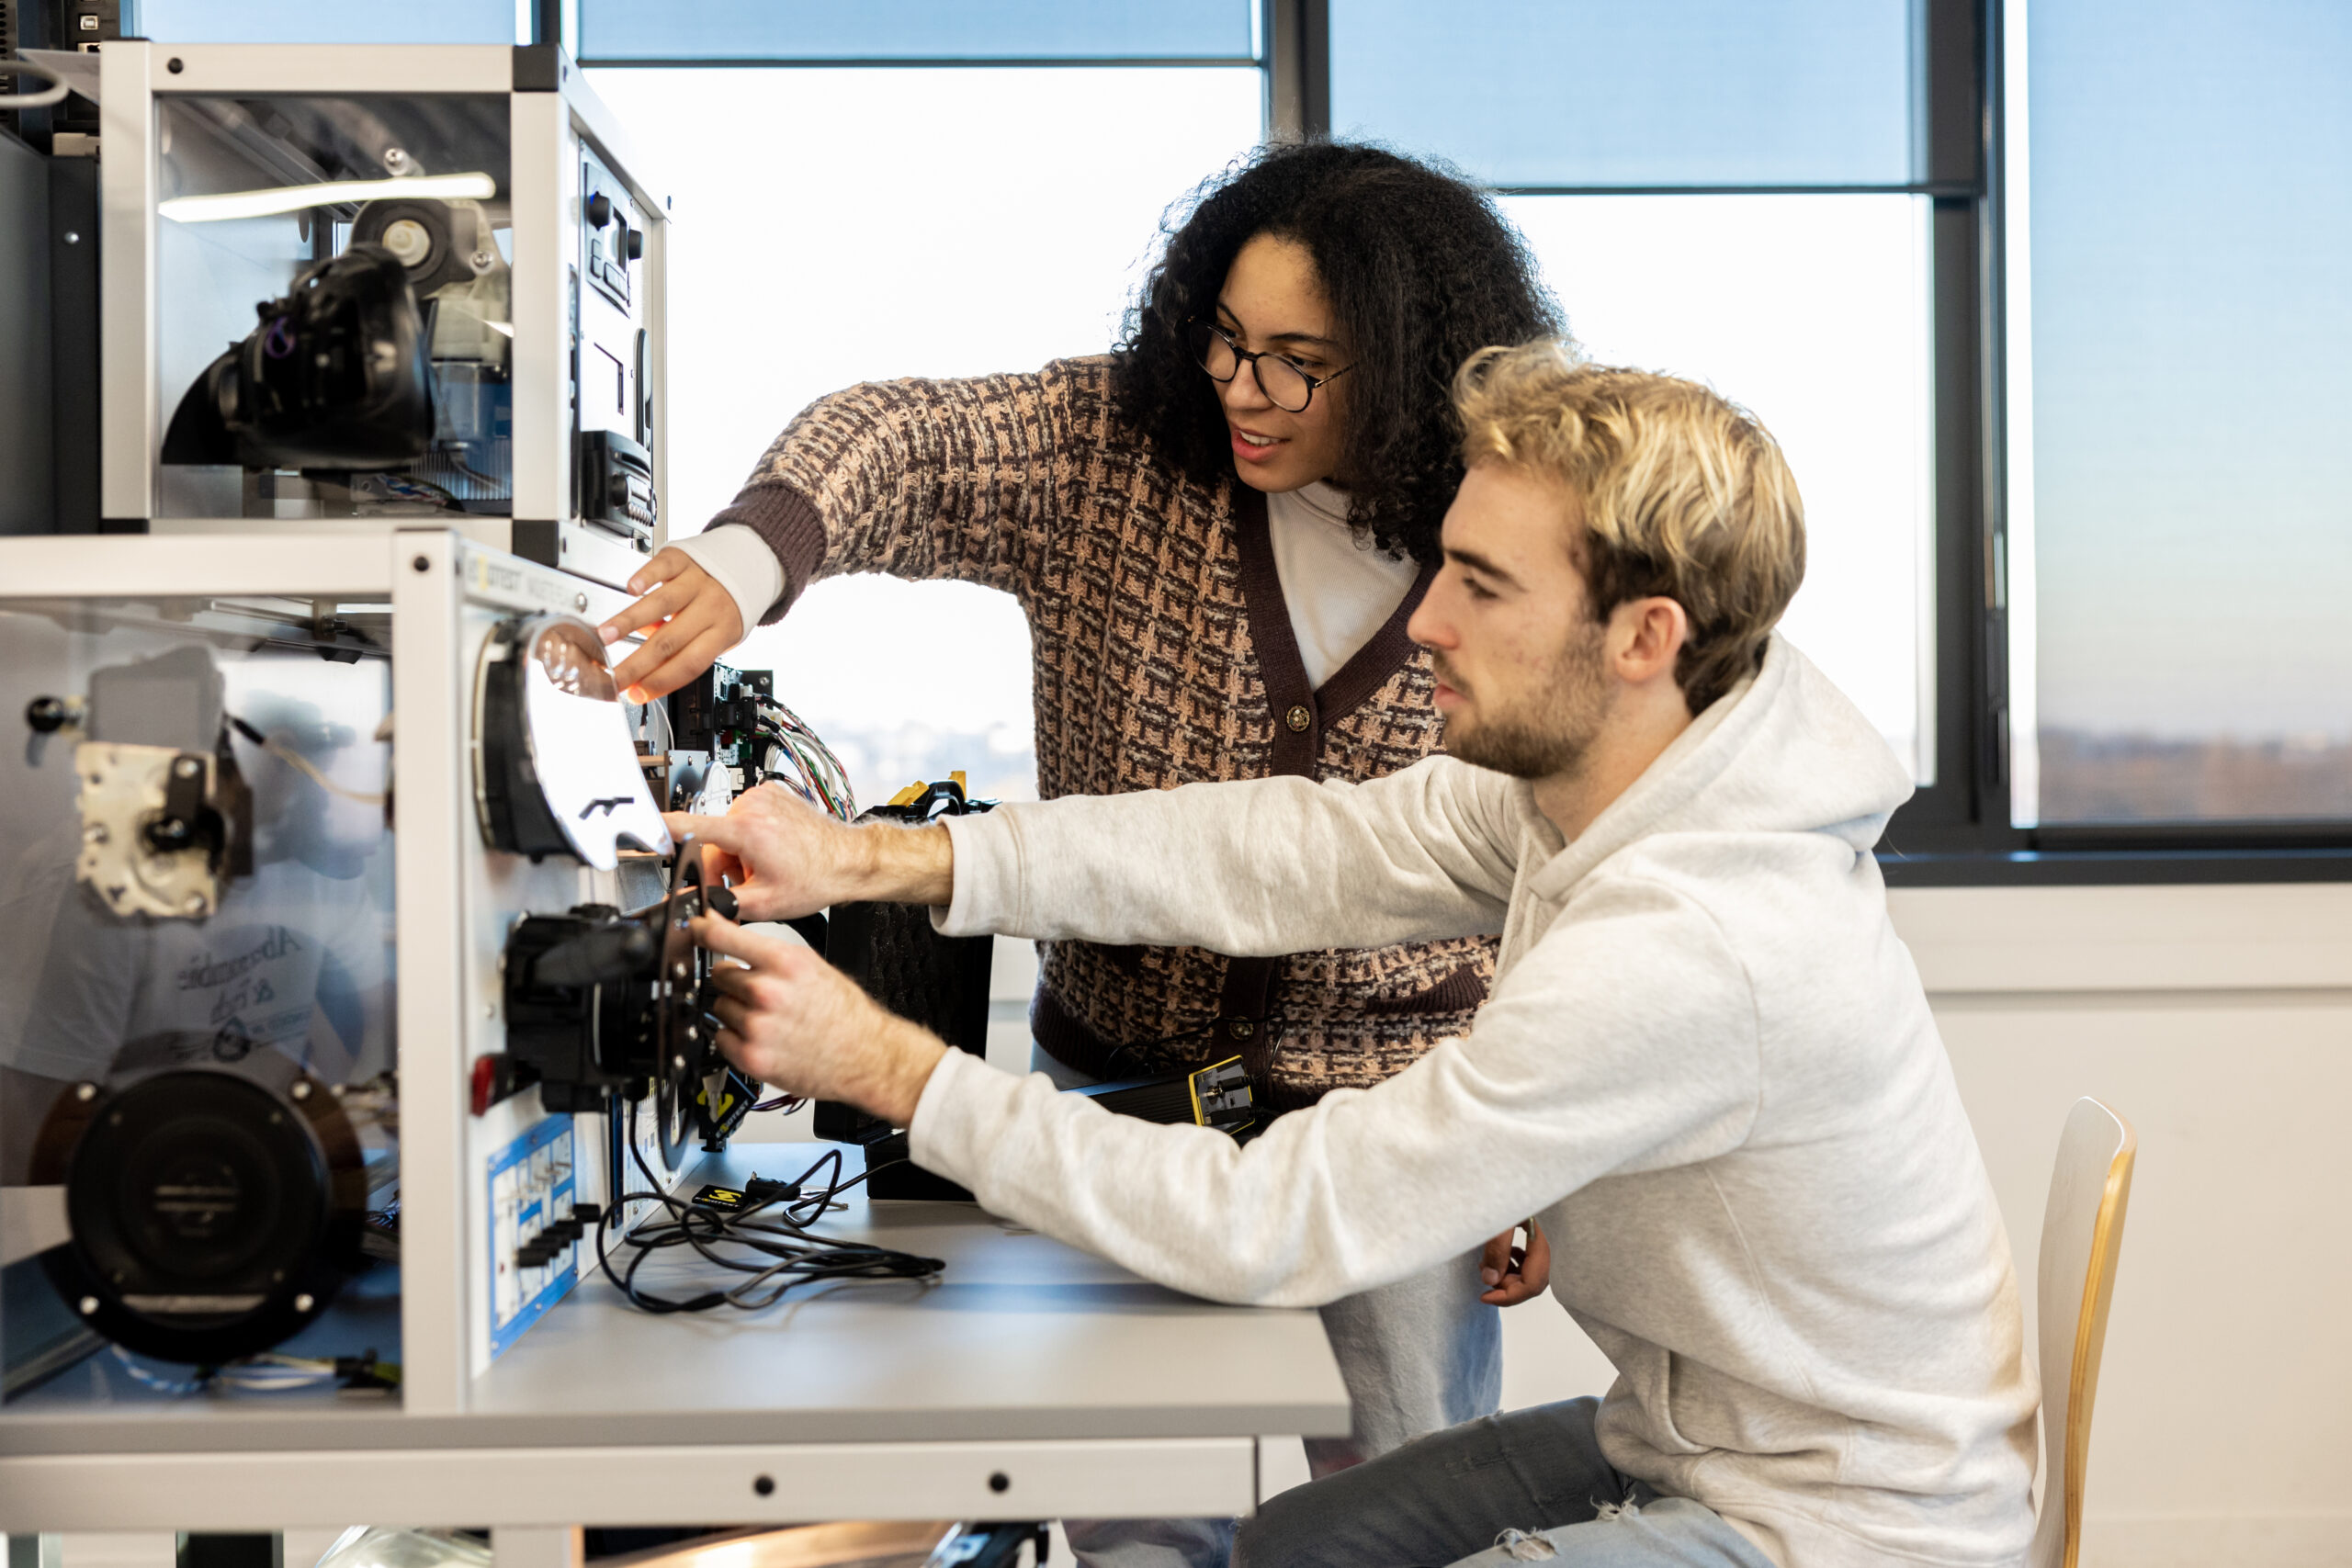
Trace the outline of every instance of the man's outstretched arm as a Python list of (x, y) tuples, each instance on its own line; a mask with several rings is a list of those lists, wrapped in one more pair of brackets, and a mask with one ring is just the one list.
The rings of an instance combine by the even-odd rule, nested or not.
[(720, 1047), (738, 1068), (786, 1092), (848, 1100), (910, 1130), (915, 1161), (969, 1188), (989, 1211), (1104, 1256), (1147, 1277), (1212, 1299), (1283, 1305), (1314, 1305), (1411, 1275), (1482, 1243), (1590, 1180), (1670, 1152), (1673, 1164), (1709, 1158), (1745, 1137), (1757, 1100), (1754, 994), (1713, 919), (1662, 886), (1630, 884), (1589, 892), (1499, 986), (1465, 1038), (1443, 1041), (1412, 1067), (1368, 1091), (1341, 1090), (1280, 1120), (1247, 1147), (1204, 1127), (1159, 1125), (1107, 1112), (1089, 1099), (1058, 1093), (1042, 1074), (1016, 1079), (888, 1013), (808, 949), (703, 917), (695, 933), (712, 950), (741, 962), (716, 969)]
[(671, 817), (673, 831), (703, 841), (737, 886), (746, 919), (791, 919), (836, 903), (866, 899), (940, 905), (944, 931), (1211, 948), (1229, 954), (1275, 954), (1325, 947), (1368, 946), (1499, 931), (1528, 812), (1512, 809), (1513, 781), (1441, 758), (1365, 785), (1325, 784), (1283, 778), (1010, 806), (926, 829), (840, 825), (775, 787), (751, 792), (724, 818)]

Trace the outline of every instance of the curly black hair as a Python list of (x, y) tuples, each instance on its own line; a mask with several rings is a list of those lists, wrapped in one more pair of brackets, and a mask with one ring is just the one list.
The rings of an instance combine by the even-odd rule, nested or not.
[(1450, 390), (1456, 369), (1477, 349), (1565, 333), (1565, 326), (1521, 238), (1484, 193), (1450, 170), (1372, 145), (1322, 141), (1267, 145), (1205, 182), (1171, 210), (1164, 250), (1139, 288), (1113, 360), (1112, 395), (1120, 417), (1146, 432), (1186, 476), (1212, 487), (1234, 477), (1229, 433), (1212, 383), (1195, 361), (1186, 336), (1190, 321), (1212, 319), (1229, 267), (1245, 243), (1262, 233), (1295, 240), (1307, 250), (1353, 354), (1339, 479), (1350, 494), (1350, 525), (1381, 548), (1425, 561), (1438, 559), (1440, 525), (1464, 474)]

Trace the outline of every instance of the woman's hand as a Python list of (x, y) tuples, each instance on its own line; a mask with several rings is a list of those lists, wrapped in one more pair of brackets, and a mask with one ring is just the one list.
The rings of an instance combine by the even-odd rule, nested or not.
[(740, 962), (718, 964), (712, 972), (719, 1049), (742, 1073), (790, 1094), (847, 1101), (898, 1127), (908, 1126), (930, 1074), (944, 1054), (945, 1046), (929, 1032), (880, 1008), (853, 981), (802, 944), (750, 932), (717, 915), (704, 915), (692, 923), (695, 939), (711, 951)]
[[(1514, 1305), (1541, 1294), (1547, 1288), (1551, 1262), (1548, 1244), (1538, 1224), (1532, 1218), (1487, 1241), (1482, 1252), (1481, 1280), (1488, 1288), (1479, 1296), (1482, 1302), (1500, 1306)], [(1524, 1249), (1514, 1246), (1514, 1238), (1523, 1229), (1529, 1237)]]
[(682, 550), (665, 547), (628, 581), (628, 591), (644, 596), (603, 624), (599, 631), (607, 647), (634, 632), (645, 632), (645, 642), (615, 670), (615, 678), (631, 703), (641, 703), (667, 695), (700, 675), (746, 635), (741, 611), (729, 590)]

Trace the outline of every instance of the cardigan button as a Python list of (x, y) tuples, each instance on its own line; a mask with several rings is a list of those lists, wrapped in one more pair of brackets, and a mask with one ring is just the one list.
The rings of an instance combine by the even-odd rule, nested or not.
[(1285, 721), (1289, 728), (1295, 732), (1303, 732), (1309, 728), (1313, 716), (1306, 705), (1294, 705), (1286, 713)]
[(1246, 1040), (1251, 1036), (1253, 1030), (1250, 1021), (1244, 1019), (1235, 1019), (1228, 1021), (1227, 1028), (1231, 1037), (1238, 1040)]

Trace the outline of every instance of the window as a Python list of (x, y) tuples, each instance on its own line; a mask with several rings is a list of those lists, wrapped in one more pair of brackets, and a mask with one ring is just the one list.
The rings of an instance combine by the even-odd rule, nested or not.
[(2352, 808), (2352, 392), (2344, 375), (2352, 355), (2352, 14), (2335, 6), (2186, 0), (2034, 0), (2009, 12), (2025, 40), (2025, 92), (2010, 81), (2010, 561), (2017, 772), (2011, 807), (2018, 826), (2345, 818)]
[[(860, 377), (1017, 367), (1107, 344), (1165, 206), (1266, 132), (1361, 134), (1445, 158), (1498, 190), (1593, 356), (1702, 378), (1753, 409), (1783, 442), (1807, 500), (1813, 558), (1786, 629), (1871, 715), (1921, 783), (1881, 847), (1890, 881), (2352, 875), (2352, 536), (2345, 364), (2352, 363), (2351, 23), (2334, 6), (2205, 0), (1667, 0), (1634, 7), (1580, 0), (1272, 0), (1124, 7), (905, 0), (879, 8), (701, 6), (689, 26), (622, 0), (578, 0), (586, 53), (640, 62), (788, 62), (795, 70), (599, 70), (598, 85), (680, 179), (673, 514), (690, 524), (724, 502), (765, 441), (807, 398)], [(1015, 795), (1029, 767), (1025, 636), (1015, 610), (981, 591), (859, 581), (825, 585), (748, 651), (859, 759), (865, 791), (958, 764)]]
[(1153, 4), (1108, 6), (1076, 0), (863, 0), (853, 6), (774, 0), (701, 0), (690, 7), (633, 0), (578, 0), (581, 52), (585, 60), (825, 62), (922, 59), (939, 62), (1020, 60), (1215, 60), (1256, 66), (1255, 0), (1153, 0)]
[(1330, 99), (1333, 130), (1443, 156), (1509, 192), (1504, 208), (1528, 238), (1580, 344), (1596, 359), (1704, 380), (1756, 413), (1781, 442), (1806, 501), (1809, 571), (1784, 630), (1861, 705), (1923, 784), (1935, 780), (1928, 197), (1913, 190), (1911, 10), (1894, 0), (1819, 0), (1768, 10), (1722, 0), (1681, 0), (1650, 8), (1482, 2), (1441, 12), (1398, 0), (1331, 0)]
[(286, 42), (512, 44), (527, 35), (527, 20), (519, 27), (515, 0), (410, 0), (399, 6), (359, 5), (345, 0), (138, 0), (134, 25), (124, 29), (164, 42), (282, 43)]
[[(673, 528), (691, 532), (730, 500), (772, 438), (813, 398), (859, 380), (1019, 370), (1109, 347), (1168, 207), (1259, 140), (1263, 84), (1255, 67), (594, 69), (593, 82), (674, 191), (670, 319), (669, 510)], [(1026, 623), (1010, 597), (978, 586), (857, 577), (817, 584), (780, 625), (756, 634), (733, 661), (776, 671), (778, 694), (840, 750), (863, 806), (910, 781), (965, 768), (977, 793), (1035, 797)]]
[(1402, 146), (1439, 150), (1478, 178), (1500, 186), (1555, 186), (1649, 187), (1884, 185), (1907, 181), (1914, 164), (1912, 100), (1913, 6), (1902, 0), (1653, 0), (1633, 6), (1591, 0), (1329, 0), (1331, 115), (1334, 129), (1371, 128)]

